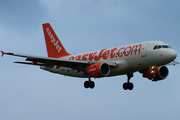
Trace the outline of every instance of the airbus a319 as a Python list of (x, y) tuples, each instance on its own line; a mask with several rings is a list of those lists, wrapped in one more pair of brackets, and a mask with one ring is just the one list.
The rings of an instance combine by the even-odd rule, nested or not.
[(22, 62), (16, 61), (15, 63), (25, 64), (32, 65), (38, 65), (41, 69), (55, 73), (74, 77), (87, 78), (88, 80), (84, 82), (84, 87), (87, 88), (91, 88), (91, 89), (95, 87), (95, 83), (90, 78), (95, 78), (110, 77), (120, 75), (127, 75), (127, 81), (123, 85), (123, 90), (132, 90), (134, 86), (129, 80), (133, 77), (133, 73), (139, 71), (143, 77), (153, 81), (159, 81), (165, 79), (168, 75), (169, 72), (167, 67), (164, 65), (170, 64), (174, 65), (179, 63), (174, 61), (177, 55), (175, 51), (167, 44), (165, 42), (157, 41), (149, 41), (128, 45), (105, 49), (78, 54), (72, 55), (66, 51), (64, 47), (53, 30), (49, 23), (46, 23), (42, 25), (43, 27), (44, 35), (47, 49), (48, 57), (35, 56), (27, 55), (12, 53), (8, 53), (1, 51), (3, 56), (3, 54), (27, 58), (26, 59), (27, 62)]

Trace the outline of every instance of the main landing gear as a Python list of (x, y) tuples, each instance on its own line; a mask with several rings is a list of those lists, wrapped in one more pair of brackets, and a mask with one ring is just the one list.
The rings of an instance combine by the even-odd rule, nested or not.
[(89, 88), (93, 89), (95, 87), (95, 83), (94, 82), (90, 80), (90, 77), (89, 80), (84, 82), (84, 86), (85, 88)]
[(127, 89), (132, 90), (134, 86), (133, 83), (130, 82), (130, 80), (133, 76), (133, 74), (127, 74), (128, 79), (127, 82), (126, 81), (123, 85), (123, 89), (125, 90), (129, 90)]
[[(128, 79), (127, 82), (126, 81), (123, 85), (123, 89), (126, 90), (132, 90), (134, 87), (133, 83), (130, 82), (130, 80), (133, 76), (133, 74), (127, 74)], [(84, 86), (85, 88), (89, 88), (93, 89), (95, 87), (95, 83), (92, 81), (91, 81), (90, 77), (89, 80), (84, 82)]]

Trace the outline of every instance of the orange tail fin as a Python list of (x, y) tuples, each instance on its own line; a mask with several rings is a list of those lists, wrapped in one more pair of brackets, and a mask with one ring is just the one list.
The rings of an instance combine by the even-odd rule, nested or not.
[(54, 31), (49, 23), (44, 23), (46, 24), (42, 24), (44, 33), (45, 41), (46, 41), (46, 45), (47, 49), (48, 57), (56, 58), (60, 58), (61, 57), (70, 55), (65, 49), (60, 41)]

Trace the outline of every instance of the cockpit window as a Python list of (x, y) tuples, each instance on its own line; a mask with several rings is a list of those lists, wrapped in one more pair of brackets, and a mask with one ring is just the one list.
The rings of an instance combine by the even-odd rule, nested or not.
[(162, 48), (170, 48), (166, 45), (162, 45)]
[(156, 48), (159, 49), (163, 47), (160, 45)]
[(157, 45), (155, 46), (154, 46), (153, 50), (154, 48), (154, 50), (162, 48), (172, 48), (168, 45)]
[(157, 45), (155, 46), (154, 47), (153, 49), (155, 49), (153, 50), (157, 49)]
[(168, 46), (168, 48), (173, 48), (170, 46)]

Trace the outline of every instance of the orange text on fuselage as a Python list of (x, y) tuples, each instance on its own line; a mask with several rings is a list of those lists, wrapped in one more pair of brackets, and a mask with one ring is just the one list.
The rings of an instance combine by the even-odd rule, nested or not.
[(68, 59), (71, 60), (75, 60), (94, 61), (92, 60), (96, 61), (99, 61), (100, 59), (105, 60), (109, 59), (107, 58), (112, 58), (110, 59), (126, 56), (130, 56), (131, 54), (131, 57), (134, 53), (134, 55), (139, 54), (141, 53), (141, 49), (142, 45), (140, 44), (138, 45), (129, 46), (125, 47), (122, 47), (118, 49), (117, 47), (114, 48), (109, 50), (103, 49), (99, 52), (95, 52), (83, 54), (83, 55), (72, 56)]

